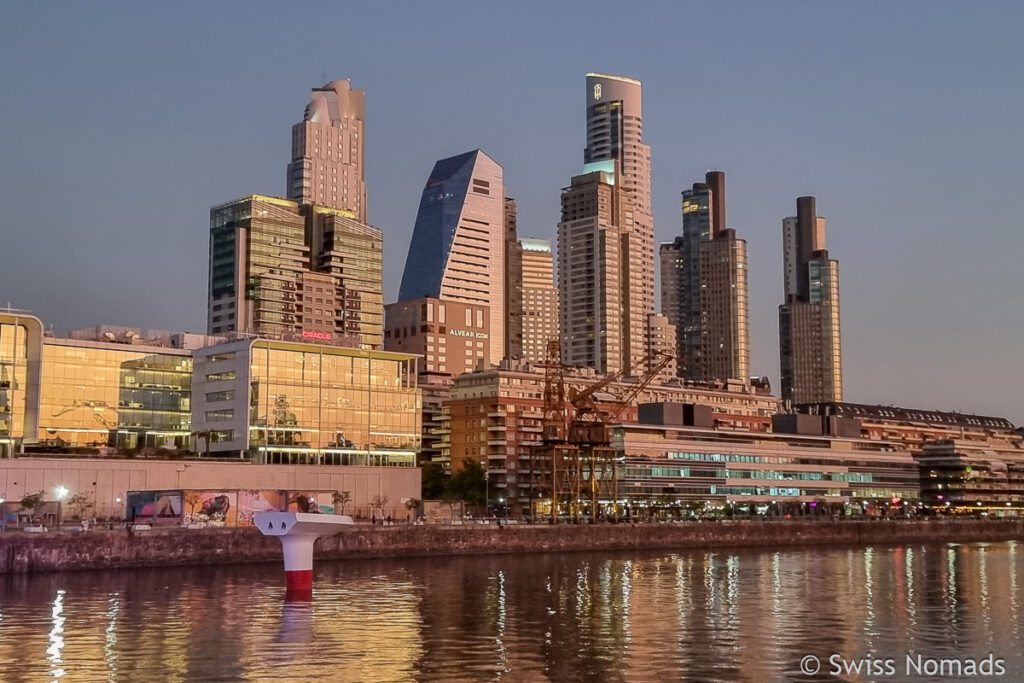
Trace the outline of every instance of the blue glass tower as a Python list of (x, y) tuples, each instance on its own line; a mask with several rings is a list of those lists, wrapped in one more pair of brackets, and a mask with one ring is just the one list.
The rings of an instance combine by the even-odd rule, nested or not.
[(490, 310), (490, 358), (499, 359), (504, 356), (505, 285), (504, 186), (501, 166), (482, 151), (478, 149), (438, 161), (435, 165), (423, 190), (399, 293), (400, 302), (429, 297), (487, 305)]

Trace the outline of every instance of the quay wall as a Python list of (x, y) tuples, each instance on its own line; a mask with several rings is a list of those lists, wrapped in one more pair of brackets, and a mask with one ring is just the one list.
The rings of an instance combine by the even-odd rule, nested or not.
[[(1024, 540), (1024, 520), (932, 520), (920, 521), (754, 521), (562, 526), (380, 526), (358, 525), (316, 542), (315, 557), (318, 561), (373, 558), (550, 552), (645, 550), (675, 551), (688, 549), (754, 547), (779, 549), (806, 546), (855, 546), (918, 543)], [(0, 535), (0, 574), (283, 561), (279, 541), (252, 528), (225, 529), (169, 529), (138, 532), (131, 536), (126, 531), (48, 534), (8, 533)]]

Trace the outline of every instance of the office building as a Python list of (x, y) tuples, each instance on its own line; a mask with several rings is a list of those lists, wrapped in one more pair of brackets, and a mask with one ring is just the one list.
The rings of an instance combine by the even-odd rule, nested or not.
[(0, 310), (0, 458), (8, 458), (22, 450), (24, 444), (36, 442), (39, 423), (39, 394), (41, 382), (40, 376), (42, 352), (43, 324), (38, 318), (28, 313), (11, 310)]
[(841, 402), (843, 393), (840, 328), (839, 281), (839, 262), (830, 258), (825, 243), (826, 220), (816, 214), (815, 198), (808, 196), (797, 198), (797, 216), (783, 219), (785, 303), (779, 307), (779, 325), (782, 398), (795, 404), (823, 402)]
[(641, 424), (620, 424), (612, 428), (613, 445), (622, 459), (619, 472), (619, 493), (626, 505), (644, 507), (656, 502), (754, 506), (774, 504), (790, 510), (799, 505), (844, 504), (887, 506), (894, 500), (913, 502), (919, 498), (918, 470), (912, 454), (884, 441), (871, 441), (857, 437), (738, 432), (718, 430), (691, 420), (658, 419), (676, 413), (686, 417), (686, 411), (645, 411), (641, 405)]
[(315, 204), (348, 211), (361, 223), (367, 223), (367, 196), (364, 161), (365, 91), (351, 89), (350, 80), (335, 80), (320, 88), (314, 88), (302, 121), (292, 126), (292, 155), (287, 170), (287, 197), (301, 204)]
[(1014, 448), (987, 442), (980, 443), (952, 438), (926, 443), (916, 456), (920, 469), (921, 502), (934, 508), (954, 514), (978, 514), (983, 512), (991, 516), (1017, 516), (1024, 513), (1024, 452), (1019, 443)]
[(682, 234), (672, 242), (660, 246), (662, 310), (677, 330), (676, 352), (679, 375), (691, 380), (728, 379), (746, 380), (749, 375), (749, 349), (747, 251), (746, 241), (737, 238), (735, 230), (726, 227), (725, 192), (725, 174), (720, 171), (709, 171), (703, 181), (682, 192)]
[(416, 382), (417, 357), (407, 354), (301, 343), (261, 338), (249, 338), (221, 343), (194, 351), (192, 422), (197, 437), (196, 450), (215, 457), (233, 457), (254, 462), (274, 464), (415, 466), (420, 441), (421, 401)]
[(428, 298), (391, 303), (386, 306), (385, 350), (417, 355), (421, 357), (418, 369), (420, 373), (444, 373), (456, 375), (490, 365), (490, 316), (487, 306)]
[(439, 161), (435, 165), (423, 190), (399, 292), (399, 302), (428, 297), (447, 301), (488, 306), (490, 319), (489, 355), (493, 359), (501, 359), (505, 352), (506, 297), (505, 292), (506, 205), (501, 166), (482, 151), (478, 149)]
[(547, 342), (559, 338), (559, 299), (558, 290), (554, 282), (554, 263), (550, 240), (523, 237), (518, 242), (521, 252), (521, 281), (522, 359), (539, 363), (547, 358)]
[(280, 339), (311, 340), (367, 348), (380, 348), (383, 341), (383, 288), (382, 275), (383, 239), (380, 231), (357, 220), (348, 212), (261, 195), (252, 195), (211, 208), (208, 330), (211, 334), (242, 333)]
[[(384, 312), (383, 307), (383, 236), (381, 231), (358, 220), (348, 212), (313, 205), (302, 207), (307, 219), (307, 233), (310, 237), (313, 270), (332, 279), (333, 290), (324, 290), (323, 313), (334, 328), (326, 330), (341, 340), (348, 340), (360, 348), (381, 349), (383, 342)], [(305, 317), (320, 309), (319, 292), (313, 298), (305, 297), (302, 311)]]

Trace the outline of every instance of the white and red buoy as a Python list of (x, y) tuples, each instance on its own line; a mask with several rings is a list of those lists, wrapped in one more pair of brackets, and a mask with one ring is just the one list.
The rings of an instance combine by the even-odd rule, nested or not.
[(286, 578), (286, 599), (310, 599), (312, 595), (313, 579), (313, 546), (317, 538), (336, 534), (345, 526), (355, 524), (350, 516), (295, 512), (282, 512), (271, 511), (254, 513), (253, 523), (264, 535), (279, 537), (282, 545)]

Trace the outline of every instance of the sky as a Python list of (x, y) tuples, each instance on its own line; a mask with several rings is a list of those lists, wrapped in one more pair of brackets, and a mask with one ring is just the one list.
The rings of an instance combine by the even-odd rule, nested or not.
[(504, 166), (507, 193), (518, 201), (520, 235), (555, 238), (561, 188), (581, 169), (585, 132), (585, 74), (590, 71), (626, 75), (643, 81), (645, 139), (651, 147), (656, 240), (669, 241), (680, 229), (680, 192), (714, 168), (727, 173), (728, 222), (749, 244), (752, 372), (778, 381), (777, 308), (783, 297), (781, 219), (795, 213), (795, 197), (814, 194), (828, 223), (828, 250), (840, 263), (845, 400), (1002, 416), (1024, 424), (1022, 221), (1024, 214), (1024, 4), (1008, 2), (692, 2), (435, 2), (7, 3), (0, 29), (0, 302), (33, 311), (58, 332), (99, 322), (201, 332), (205, 327), (209, 207), (251, 193), (284, 195), (291, 125), (300, 120), (311, 88), (342, 77), (367, 93), (366, 152), (370, 221), (385, 233), (385, 300), (395, 300), (423, 184), (435, 160), (480, 147)]

